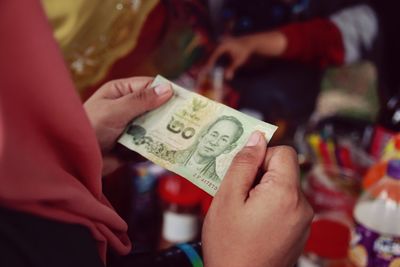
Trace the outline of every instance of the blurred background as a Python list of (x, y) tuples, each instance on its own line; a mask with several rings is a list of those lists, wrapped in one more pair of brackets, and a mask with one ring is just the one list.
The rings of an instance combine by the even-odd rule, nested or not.
[[(298, 152), (304, 191), (316, 213), (311, 234), (298, 266), (400, 266), (400, 168), (396, 162), (400, 157), (400, 77), (397, 73), (400, 43), (396, 31), (400, 26), (394, 1), (330, 0), (88, 0), (63, 1), (41, 0), (77, 89), (84, 102), (100, 85), (110, 80), (134, 76), (155, 76), (159, 74), (189, 89), (230, 106), (259, 119), (278, 125), (279, 129), (270, 145), (288, 144), (294, 146)], [(104, 191), (120, 214), (129, 224), (129, 233), (138, 252), (155, 251), (180, 243), (200, 240), (201, 223), (206, 214), (212, 198), (182, 178), (142, 159), (138, 164), (132, 155), (121, 152), (120, 156), (127, 163), (104, 179)], [(375, 208), (365, 208), (365, 203), (370, 204)]]

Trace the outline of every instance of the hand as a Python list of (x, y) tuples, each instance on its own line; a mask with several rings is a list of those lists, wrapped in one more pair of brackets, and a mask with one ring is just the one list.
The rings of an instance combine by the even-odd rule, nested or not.
[[(301, 253), (309, 231), (309, 227), (313, 216), (313, 211), (303, 195), (300, 188), (298, 164), (296, 153), (290, 147), (274, 147), (265, 149), (266, 145), (265, 138), (258, 132), (254, 132), (245, 147), (237, 154), (222, 183), (220, 188), (215, 197), (207, 214), (203, 228), (203, 248), (205, 267), (214, 267), (226, 266), (235, 267), (292, 267)], [(257, 171), (262, 166), (266, 171), (257, 185), (252, 188)]]
[(98, 90), (84, 103), (84, 107), (91, 123), (95, 131), (101, 149), (104, 155), (111, 150), (117, 139), (131, 120), (147, 111), (157, 108), (164, 103), (171, 97), (173, 93), (170, 84), (165, 84), (152, 88), (148, 87), (154, 79), (149, 77), (135, 77), (111, 81), (105, 84)]
[(225, 54), (229, 55), (231, 59), (230, 65), (226, 67), (225, 74), (225, 79), (231, 80), (234, 76), (236, 70), (248, 61), (251, 55), (258, 54), (267, 57), (279, 57), (286, 50), (288, 41), (285, 35), (278, 31), (270, 31), (272, 32), (267, 32), (249, 35), (241, 37), (224, 39), (222, 43), (214, 51), (206, 65), (206, 69), (211, 69), (215, 64), (219, 57)]
[(206, 65), (206, 69), (210, 70), (215, 64), (220, 57), (224, 55), (228, 55), (230, 57), (230, 61), (228, 66), (226, 66), (225, 73), (225, 79), (231, 80), (234, 76), (234, 74), (238, 68), (245, 64), (250, 57), (253, 53), (252, 48), (249, 44), (250, 41), (248, 37), (243, 37), (241, 38), (228, 38), (223, 41), (215, 50), (208, 61)]

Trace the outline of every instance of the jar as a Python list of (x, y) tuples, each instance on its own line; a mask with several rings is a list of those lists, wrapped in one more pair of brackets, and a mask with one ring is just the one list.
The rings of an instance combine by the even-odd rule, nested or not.
[(162, 204), (163, 215), (162, 224), (160, 248), (163, 249), (179, 243), (192, 242), (199, 238), (200, 230), (200, 222), (199, 224), (200, 211), (201, 195), (202, 191), (184, 178), (178, 175), (170, 173), (161, 178), (159, 185), (159, 193)]

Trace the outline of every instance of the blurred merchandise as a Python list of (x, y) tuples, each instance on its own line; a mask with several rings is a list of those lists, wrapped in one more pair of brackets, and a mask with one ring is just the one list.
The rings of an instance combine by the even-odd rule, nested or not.
[(382, 178), (386, 174), (387, 166), (388, 161), (395, 159), (400, 159), (400, 134), (396, 134), (388, 141), (384, 149), (381, 157), (377, 163), (371, 166), (365, 175), (362, 184), (364, 189), (366, 189)]
[(342, 116), (371, 121), (375, 120), (379, 108), (378, 97), (378, 82), (377, 67), (371, 62), (366, 61), (339, 67), (331, 67), (326, 71), (322, 80), (321, 91), (318, 97), (316, 109), (313, 116), (319, 119), (331, 116)]
[(381, 160), (388, 161), (386, 160), (395, 159), (399, 159), (400, 157), (400, 133), (395, 135), (389, 140), (384, 149)]
[(198, 188), (185, 179), (173, 173), (169, 173), (161, 178), (158, 189), (163, 207), (163, 217), (161, 239), (160, 248), (166, 248), (174, 244), (194, 241), (199, 237), (200, 231), (200, 209), (202, 190)]
[(357, 173), (360, 177), (364, 175), (365, 171), (375, 162), (368, 153), (373, 129), (372, 124), (364, 120), (340, 116), (334, 116), (325, 118), (317, 122), (313, 122), (305, 128), (299, 128), (295, 136), (295, 142), (299, 152), (314, 163), (320, 163), (334, 168), (341, 169), (345, 172), (349, 170)]
[(161, 218), (161, 209), (160, 209), (156, 187), (159, 178), (166, 170), (149, 162), (145, 162), (143, 163), (135, 164), (131, 165), (132, 178), (131, 179), (131, 210), (129, 218), (129, 234), (132, 241), (135, 245), (135, 251), (151, 251), (157, 249), (159, 237), (159, 233)]
[(390, 100), (381, 108), (375, 129), (374, 135), (371, 146), (371, 155), (377, 159), (381, 157), (384, 149), (389, 140), (397, 133), (400, 133), (400, 93), (388, 99)]
[(220, 66), (216, 66), (210, 71), (203, 72), (199, 75), (196, 88), (198, 93), (208, 98), (221, 103), (224, 101), (225, 95), (224, 88), (225, 90), (224, 83), (224, 69)]
[(328, 212), (316, 216), (311, 226), (310, 234), (305, 247), (303, 254), (299, 260), (298, 265), (300, 267), (349, 267), (353, 266), (347, 257), (347, 253), (350, 240), (350, 235), (351, 223), (347, 217), (340, 213), (332, 212)]
[(121, 261), (114, 266), (127, 267), (137, 266), (144, 267), (203, 267), (202, 255), (201, 242), (194, 242), (186, 244), (180, 244), (176, 245), (164, 250), (159, 251), (155, 253), (150, 253), (134, 252), (128, 255), (123, 257)]
[(342, 169), (334, 168), (330, 166), (320, 164), (316, 164), (304, 179), (303, 186), (304, 193), (316, 213), (335, 212), (344, 214), (350, 218), (360, 190), (360, 180), (358, 174), (350, 170), (345, 171)]
[(356, 224), (353, 234), (350, 251), (350, 257), (353, 263), (358, 267), (389, 267), (399, 266), (400, 260), (400, 164), (400, 160), (390, 160), (388, 164), (385, 176), (366, 190), (357, 203), (354, 210), (354, 217)]

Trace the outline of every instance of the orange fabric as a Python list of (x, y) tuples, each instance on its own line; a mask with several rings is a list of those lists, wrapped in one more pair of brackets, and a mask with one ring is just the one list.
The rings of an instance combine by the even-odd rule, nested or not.
[(120, 254), (129, 253), (131, 245), (126, 234), (127, 225), (116, 213), (102, 193), (101, 180), (102, 158), (95, 136), (70, 78), (39, 1), (25, 0), (20, 1), (2, 0), (0, 4), (0, 186), (0, 205), (10, 208), (65, 222), (81, 224), (89, 228), (98, 244), (100, 256), (105, 260), (106, 248), (108, 244)]

